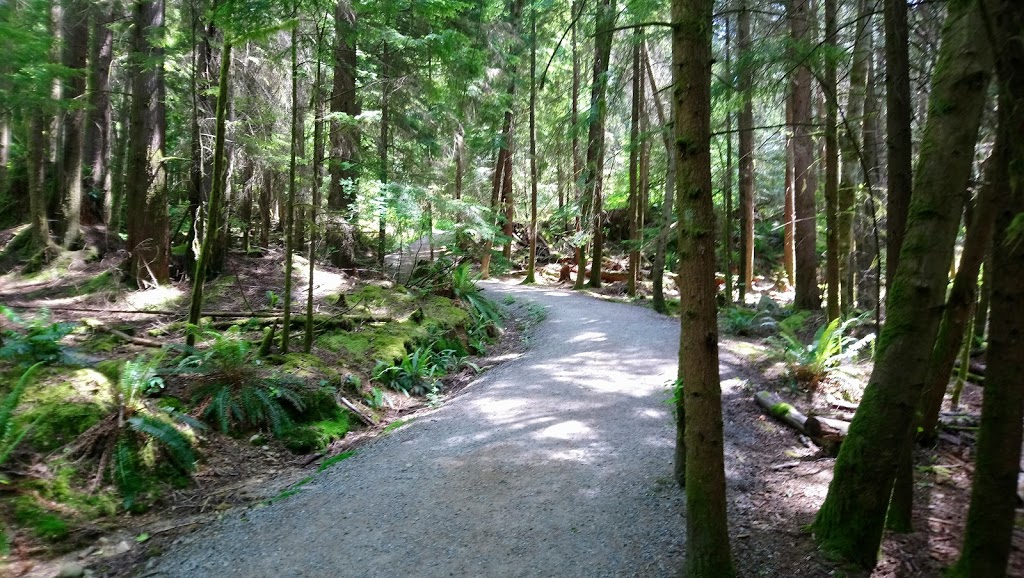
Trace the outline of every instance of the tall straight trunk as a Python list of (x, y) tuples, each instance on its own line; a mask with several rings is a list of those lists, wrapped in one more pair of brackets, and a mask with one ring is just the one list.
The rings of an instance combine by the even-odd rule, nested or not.
[(974, 326), (974, 338), (979, 341), (985, 338), (988, 320), (990, 297), (991, 299), (992, 271), (991, 253), (990, 251), (983, 265), (981, 276), (981, 285), (979, 291), (979, 297), (975, 313)]
[(794, 243), (795, 231), (795, 185), (793, 133), (791, 127), (793, 122), (793, 85), (791, 81), (786, 97), (785, 110), (786, 124), (790, 127), (787, 131), (785, 146), (785, 156), (786, 160), (784, 194), (783, 235), (783, 265), (790, 286), (795, 286), (795, 247)]
[[(285, 211), (284, 252), (284, 278), (283, 312), (281, 340), (281, 353), (288, 354), (290, 346), (290, 329), (292, 302), (293, 251), (295, 250), (295, 211), (297, 180), (297, 160), (299, 152), (299, 140), (300, 136), (298, 90), (298, 24), (291, 27), (291, 118), (288, 192)], [(297, 3), (293, 9), (293, 18), (297, 14)]]
[[(739, 144), (738, 152), (739, 158), (740, 252), (739, 271), (740, 297), (741, 304), (745, 299), (746, 293), (751, 290), (753, 275), (754, 237), (754, 131), (752, 83), (752, 71), (748, 64), (739, 66), (739, 90), (741, 94), (742, 104), (738, 117)], [(747, 8), (746, 0), (741, 0), (738, 13), (737, 40), (741, 58), (749, 58), (751, 51), (750, 14)]]
[(259, 194), (260, 218), (261, 227), (260, 230), (260, 245), (263, 249), (269, 247), (269, 237), (272, 226), (272, 209), (274, 194), (274, 174), (271, 168), (265, 168)]
[(669, 229), (674, 211), (675, 171), (676, 162), (672, 142), (671, 128), (658, 91), (645, 43), (642, 54), (652, 97), (655, 105), (662, 141), (666, 151), (666, 174), (662, 207), (661, 224), (661, 229), (656, 240), (655, 256), (652, 266), (652, 306), (658, 313), (665, 313), (667, 309), (665, 303), (663, 284)]
[(86, 184), (93, 197), (101, 199), (101, 217), (104, 224), (110, 224), (113, 205), (110, 163), (112, 150), (111, 131), (113, 120), (111, 100), (110, 72), (113, 55), (113, 33), (109, 25), (114, 19), (114, 8), (110, 2), (94, 2), (91, 7), (92, 29), (89, 52), (88, 106), (85, 140), (84, 162), (89, 163), (91, 170)]
[(959, 224), (992, 63), (981, 22), (977, 1), (951, 4), (944, 30), (915, 180), (906, 233), (894, 282), (887, 296), (887, 320), (878, 341), (875, 366), (861, 403), (839, 452), (829, 493), (815, 521), (816, 537), (824, 548), (868, 569), (875, 564), (898, 465), (912, 434), (914, 413), (921, 395), (945, 299), (948, 269)]
[[(813, 95), (812, 76), (809, 64), (805, 62), (798, 65), (793, 75), (793, 116), (792, 121), (794, 157), (794, 197), (795, 228), (794, 242), (796, 283), (795, 287), (794, 308), (805, 310), (816, 310), (820, 308), (820, 293), (817, 280), (816, 221), (816, 194), (817, 182), (814, 164), (814, 145), (810, 129), (812, 114), (811, 108)], [(809, 0), (792, 0), (788, 17), (794, 42), (803, 45), (813, 42), (811, 31), (813, 17)]]
[(856, 206), (857, 189), (862, 181), (860, 136), (860, 129), (863, 125), (868, 59), (870, 55), (870, 6), (867, 0), (859, 0), (852, 59), (849, 77), (850, 85), (845, 113), (838, 139), (842, 155), (837, 203), (837, 229), (841, 309), (844, 314), (849, 314), (854, 305), (854, 265), (853, 256), (854, 244), (853, 225)]
[(1024, 309), (1024, 245), (1020, 223), (1024, 208), (1024, 147), (1020, 140), (1024, 125), (1024, 81), (1019, 73), (1024, 69), (1024, 47), (1019, 39), (1024, 26), (1024, 7), (1014, 0), (985, 0), (987, 27), (992, 31), (999, 84), (999, 134), (1007, 144), (1005, 165), (1008, 172), (996, 178), (1005, 195), (996, 219), (993, 253), (991, 309), (988, 358), (981, 424), (977, 446), (976, 465), (962, 554), (950, 575), (974, 578), (1007, 575), (1008, 560), (1012, 549), (1024, 413), (1024, 385), (1021, 380), (1024, 370)]
[[(823, 91), (826, 99), (825, 138), (825, 180), (824, 193), (826, 204), (827, 249), (826, 251), (827, 317), (830, 321), (839, 318), (841, 310), (840, 303), (840, 252), (838, 223), (839, 169), (837, 64), (834, 58), (826, 58)], [(837, 11), (836, 0), (825, 0), (825, 44), (837, 48)]]
[[(508, 147), (504, 144), (511, 139), (512, 115), (511, 110), (506, 110), (503, 121), (502, 130), (502, 145), (499, 149), (496, 158), (494, 171), (492, 177), (491, 197), (489, 206), (493, 217), (492, 223), (496, 229), (501, 222), (499, 210), (505, 170), (507, 165), (506, 158), (510, 152)], [(490, 237), (485, 243), (483, 255), (481, 261), (481, 279), (489, 279), (489, 267), (492, 255), (493, 241)], [(509, 88), (509, 101), (513, 101), (515, 83), (511, 82)]]
[(511, 250), (514, 231), (515, 208), (514, 204), (512, 175), (513, 171), (514, 137), (515, 122), (512, 126), (513, 133), (509, 133), (509, 140), (506, 144), (507, 148), (507, 153), (505, 157), (505, 166), (503, 170), (503, 176), (501, 194), (502, 211), (503, 215), (502, 222), (502, 230), (505, 241), (503, 248), (503, 255), (506, 260), (511, 260)]
[(640, 139), (639, 128), (641, 109), (641, 103), (643, 99), (643, 73), (640, 56), (641, 40), (641, 30), (637, 27), (634, 31), (632, 55), (632, 104), (630, 130), (629, 187), (628, 208), (629, 230), (629, 253), (628, 260), (627, 293), (630, 297), (635, 297), (637, 289), (638, 269), (640, 260), (639, 247), (639, 215), (642, 210), (640, 201), (639, 180), (639, 167)]
[(133, 55), (131, 66), (132, 90), (132, 104), (129, 134), (130, 148), (126, 172), (127, 176), (125, 196), (129, 216), (127, 246), (130, 256), (128, 272), (139, 286), (166, 283), (169, 278), (169, 234), (166, 171), (164, 160), (166, 117), (163, 63), (164, 51), (161, 36), (164, 24), (164, 0), (145, 0), (137, 3), (134, 10)]
[(531, 8), (531, 44), (530, 67), (530, 95), (529, 118), (530, 164), (530, 184), (531, 188), (530, 201), (530, 225), (528, 231), (529, 252), (526, 275), (523, 283), (532, 284), (536, 282), (535, 275), (537, 244), (537, 223), (538, 177), (536, 157), (536, 104), (537, 96), (536, 73), (536, 60), (537, 40), (536, 17), (537, 8), (535, 4)]
[(952, 370), (970, 321), (977, 298), (978, 278), (985, 255), (992, 249), (992, 235), (996, 209), (999, 198), (1006, 183), (1005, 150), (1007, 145), (999, 139), (1005, 138), (1004, 131), (998, 130), (993, 153), (985, 164), (984, 181), (979, 189), (967, 230), (957, 271), (947, 299), (935, 345), (928, 368), (928, 374), (920, 406), (919, 439), (927, 443), (934, 442), (939, 414)]
[(677, 186), (680, 198), (677, 214), (680, 263), (679, 273), (681, 324), (679, 360), (679, 378), (684, 385), (681, 405), (685, 407), (684, 437), (686, 453), (687, 538), (686, 575), (691, 578), (719, 577), (727, 578), (735, 575), (730, 554), (726, 504), (720, 379), (719, 375), (715, 270), (715, 222), (710, 160), (710, 90), (712, 62), (712, 0), (675, 0), (672, 5), (675, 154), (677, 158)]
[(896, 274), (912, 195), (913, 185), (911, 126), (913, 112), (910, 85), (909, 44), (907, 13), (907, 2), (900, 0), (884, 0), (884, 13), (886, 70), (885, 78), (886, 92), (886, 136), (888, 192), (886, 210), (887, 218), (886, 239), (885, 284), (888, 291)]
[[(458, 123), (453, 138), (453, 159), (455, 167), (455, 174), (453, 186), (453, 200), (459, 200), (462, 198), (465, 167), (465, 132), (462, 123)], [(559, 189), (560, 193), (560, 202), (559, 209), (561, 209), (561, 189)], [(456, 219), (461, 218), (456, 215)]]
[[(723, 183), (724, 207), (724, 228), (722, 235), (724, 258), (723, 256), (724, 288), (726, 299), (726, 303), (731, 306), (733, 302), (732, 249), (733, 231), (733, 140), (732, 136), (733, 120), (732, 110), (726, 113), (726, 149), (725, 172)], [(726, 78), (733, 79), (733, 63), (731, 47), (731, 19), (726, 16), (725, 25), (725, 58)], [(741, 4), (741, 10), (745, 8), (745, 4)]]
[(585, 200), (581, 181), (583, 174), (583, 163), (580, 146), (579, 97), (581, 82), (581, 58), (578, 47), (577, 36), (577, 30), (580, 12), (583, 7), (583, 0), (573, 0), (572, 6), (571, 41), (573, 64), (571, 100), (570, 106), (572, 139), (573, 187), (573, 195), (579, 207), (579, 212), (574, 220), (574, 227), (576, 235), (575, 259), (577, 266), (577, 274), (574, 284), (574, 289), (582, 289), (584, 285), (584, 275), (587, 259), (586, 244), (582, 239), (582, 233), (585, 223), (589, 222), (589, 216), (584, 208), (588, 205)]
[(64, 34), (63, 66), (69, 71), (63, 96), (72, 103), (64, 116), (64, 135), (63, 158), (64, 176), (61, 193), (63, 198), (64, 234), (63, 243), (65, 247), (73, 247), (81, 241), (82, 206), (83, 192), (83, 157), (85, 138), (86, 107), (81, 102), (85, 94), (87, 71), (86, 67), (89, 48), (89, 23), (90, 5), (86, 0), (65, 0), (63, 20)]
[(356, 205), (357, 182), (359, 175), (359, 132), (355, 117), (362, 111), (357, 96), (356, 80), (357, 64), (356, 33), (357, 18), (350, 0), (338, 0), (335, 12), (335, 36), (333, 90), (330, 101), (333, 116), (330, 128), (331, 150), (329, 165), (330, 181), (327, 204), (330, 217), (328, 224), (328, 244), (332, 248), (331, 261), (335, 266), (349, 268), (355, 266), (356, 224), (357, 220)]
[(388, 190), (389, 168), (390, 103), (389, 80), (390, 57), (387, 43), (385, 43), (382, 52), (382, 57), (380, 73), (381, 89), (381, 119), (380, 136), (378, 140), (378, 154), (380, 166), (378, 175), (380, 183), (382, 197), (378, 217), (377, 262), (383, 270), (386, 250), (386, 218)]
[[(322, 198), (322, 185), (325, 150), (324, 142), (325, 112), (322, 82), (323, 73), (321, 60), (317, 58), (313, 91), (314, 130), (313, 145), (312, 188), (309, 215), (309, 241), (307, 257), (308, 267), (306, 310), (306, 319), (303, 348), (305, 353), (310, 354), (315, 334), (313, 325), (314, 305), (314, 284), (316, 251), (320, 235), (317, 224)], [(322, 35), (318, 40), (318, 46), (322, 46)]]
[(595, 21), (594, 58), (590, 105), (590, 121), (587, 146), (584, 184), (586, 197), (589, 201), (592, 214), (593, 239), (591, 272), (588, 285), (597, 288), (601, 286), (601, 272), (603, 256), (603, 222), (602, 191), (604, 164), (604, 136), (607, 111), (606, 95), (608, 80), (608, 68), (616, 15), (616, 7), (615, 0), (599, 0)]
[(29, 123), (29, 131), (26, 155), (28, 174), (29, 198), (30, 207), (31, 247), (36, 250), (46, 250), (52, 243), (47, 211), (46, 182), (46, 128), (49, 124), (49, 120), (40, 109), (32, 112)]
[[(855, 299), (859, 308), (874, 309), (876, 313), (876, 326), (880, 321), (882, 258), (882, 243), (877, 225), (877, 208), (874, 200), (870, 194), (861, 204), (861, 209), (854, 211), (853, 257), (855, 272)], [(883, 182), (884, 167), (880, 161), (880, 141), (882, 132), (880, 128), (881, 100), (876, 94), (876, 69), (872, 34), (868, 34), (867, 74), (861, 139), (864, 162), (867, 172), (863, 176), (863, 180), (869, 191), (877, 183)], [(858, 243), (857, 239), (865, 240)]]
[[(202, 307), (204, 283), (206, 276), (206, 265), (213, 248), (213, 232), (219, 229), (219, 218), (226, 179), (226, 161), (224, 152), (226, 139), (226, 121), (229, 97), (228, 90), (232, 44), (226, 39), (222, 49), (216, 106), (213, 181), (209, 202), (209, 210), (207, 215), (206, 228), (209, 233), (203, 239), (194, 274), (188, 324), (198, 326)], [(196, 332), (188, 332), (186, 338), (187, 346), (195, 346)]]

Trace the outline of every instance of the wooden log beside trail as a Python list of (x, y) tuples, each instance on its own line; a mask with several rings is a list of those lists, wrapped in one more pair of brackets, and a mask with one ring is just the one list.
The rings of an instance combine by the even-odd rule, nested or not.
[(762, 391), (755, 394), (755, 402), (765, 409), (770, 415), (809, 437), (817, 444), (832, 454), (837, 453), (839, 446), (848, 433), (850, 422), (822, 416), (805, 416), (791, 405), (785, 402), (776, 394), (771, 392)]

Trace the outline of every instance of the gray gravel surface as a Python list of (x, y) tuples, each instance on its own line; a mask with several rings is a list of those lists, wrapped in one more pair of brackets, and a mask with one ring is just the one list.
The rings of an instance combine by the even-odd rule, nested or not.
[[(666, 401), (676, 371), (679, 322), (639, 307), (607, 302), (561, 290), (489, 282), (485, 292), (500, 303), (509, 294), (519, 302), (532, 301), (547, 309), (547, 318), (529, 335), (529, 348), (517, 358), (486, 372), (458, 398), (381, 438), (316, 477), (293, 496), (267, 507), (234, 514), (175, 542), (144, 576), (219, 577), (351, 576), (368, 577), (441, 576), (516, 577), (672, 576), (682, 567), (685, 531), (683, 494), (671, 481), (674, 428)], [(723, 363), (723, 379), (729, 378), (730, 367)]]

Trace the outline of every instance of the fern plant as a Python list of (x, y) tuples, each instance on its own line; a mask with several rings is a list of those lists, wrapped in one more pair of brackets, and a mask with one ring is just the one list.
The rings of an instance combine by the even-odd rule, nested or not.
[(206, 350), (193, 349), (179, 364), (179, 369), (198, 375), (197, 384), (191, 389), (191, 397), (203, 419), (216, 425), (221, 432), (265, 428), (278, 436), (290, 428), (293, 423), (285, 405), (300, 413), (306, 406), (303, 397), (302, 382), (268, 374), (253, 354), (252, 344), (242, 338), (236, 327), (226, 332), (205, 331), (200, 334), (208, 340)]
[(430, 347), (426, 346), (418, 348), (402, 359), (401, 363), (394, 365), (378, 362), (374, 370), (374, 379), (394, 389), (409, 395), (426, 395), (436, 384), (437, 380), (435, 376), (443, 372), (435, 359), (436, 355)]
[(38, 317), (25, 320), (10, 308), (0, 305), (0, 313), (18, 328), (17, 329), (0, 331), (0, 360), (7, 360), (22, 366), (29, 366), (38, 362), (51, 363), (59, 361), (63, 354), (63, 348), (58, 342), (75, 329), (76, 324), (67, 322), (51, 322), (49, 314), (45, 309)]
[(855, 317), (844, 321), (839, 318), (819, 327), (810, 343), (805, 345), (791, 327), (783, 326), (778, 337), (782, 346), (784, 356), (798, 382), (805, 383), (811, 393), (815, 392), (821, 380), (844, 362), (852, 359), (866, 346), (873, 343), (875, 337), (873, 333), (859, 339), (847, 334), (850, 328), (861, 323), (861, 318)]
[(38, 362), (25, 371), (21, 376), (13, 389), (4, 398), (0, 408), (0, 466), (6, 463), (12, 453), (29, 431), (30, 427), (18, 428), (14, 421), (14, 412), (18, 406), (24, 392), (30, 382), (44, 362)]
[(112, 388), (114, 402), (108, 415), (80, 436), (71, 446), (68, 452), (68, 456), (98, 454), (99, 467), (92, 484), (93, 489), (107, 473), (120, 492), (126, 509), (133, 510), (142, 504), (138, 498), (147, 485), (146, 470), (151, 470), (161, 463), (168, 463), (181, 474), (188, 475), (195, 469), (197, 461), (193, 446), (193, 431), (204, 427), (192, 418), (169, 407), (160, 405), (150, 395), (163, 388), (163, 382), (158, 369), (163, 356), (159, 355), (126, 362)]

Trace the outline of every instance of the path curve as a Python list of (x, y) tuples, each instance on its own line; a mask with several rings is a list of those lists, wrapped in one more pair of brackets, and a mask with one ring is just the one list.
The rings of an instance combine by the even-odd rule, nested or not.
[[(545, 306), (548, 317), (532, 332), (526, 353), (485, 373), (461, 395), (438, 409), (360, 449), (356, 455), (319, 474), (297, 494), (265, 508), (244, 511), (178, 540), (144, 576), (216, 577), (357, 576), (361, 577), (674, 576), (682, 566), (685, 530), (683, 494), (671, 481), (674, 428), (665, 398), (676, 371), (679, 322), (639, 307), (603, 301), (559, 289), (487, 282), (484, 291), (499, 303), (508, 296)], [(735, 369), (723, 353), (723, 381)]]

